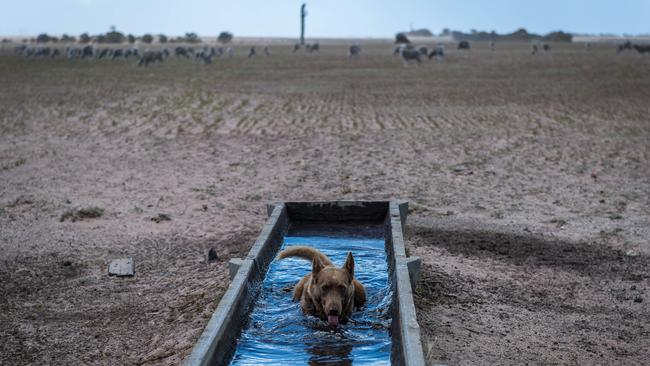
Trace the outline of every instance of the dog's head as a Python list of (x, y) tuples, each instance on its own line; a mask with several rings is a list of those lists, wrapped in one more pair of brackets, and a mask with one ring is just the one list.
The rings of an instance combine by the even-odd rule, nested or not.
[(325, 267), (318, 257), (314, 257), (312, 265), (313, 293), (317, 301), (319, 301), (324, 313), (330, 326), (334, 326), (338, 325), (340, 317), (347, 315), (346, 312), (350, 310), (350, 305), (354, 299), (354, 286), (352, 282), (354, 277), (354, 257), (349, 252), (344, 266), (340, 268), (332, 266)]

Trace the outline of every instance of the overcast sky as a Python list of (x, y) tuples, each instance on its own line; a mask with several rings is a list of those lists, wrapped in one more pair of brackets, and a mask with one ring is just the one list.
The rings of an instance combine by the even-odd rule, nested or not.
[[(438, 34), (443, 28), (466, 31), (473, 29), (510, 33), (521, 26), (534, 33), (545, 33), (555, 30), (563, 30), (578, 33), (650, 34), (650, 0), (437, 0), (308, 0), (307, 37), (391, 37), (398, 31), (412, 28), (428, 28)], [(44, 32), (56, 35), (65, 33), (76, 35), (85, 32), (93, 34), (107, 31), (112, 24), (122, 32), (140, 35), (146, 33), (177, 35), (192, 31), (202, 35), (214, 35), (227, 29), (237, 36), (264, 36), (297, 37), (299, 33), (299, 8), (303, 1), (285, 0), (71, 0), (0, 0), (1, 17), (0, 35), (33, 35)]]

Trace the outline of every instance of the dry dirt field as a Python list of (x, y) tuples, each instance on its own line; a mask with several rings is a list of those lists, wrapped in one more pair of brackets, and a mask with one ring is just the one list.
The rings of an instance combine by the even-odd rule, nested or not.
[[(409, 253), (423, 257), (424, 272), (415, 298), (428, 362), (454, 365), (487, 364), (647, 365), (650, 353), (650, 59), (630, 52), (616, 56), (612, 46), (555, 45), (551, 54), (531, 56), (528, 44), (499, 45), (494, 53), (482, 45), (465, 52), (448, 47), (447, 60), (404, 68), (388, 43), (367, 45), (359, 58), (347, 61), (345, 42), (323, 46), (320, 54), (291, 54), (289, 46), (274, 46), (272, 56), (246, 59), (243, 46), (232, 59), (217, 59), (212, 66), (171, 58), (162, 65), (138, 69), (134, 61), (28, 60), (5, 54), (0, 57), (0, 365), (116, 365), (176, 365), (186, 358), (228, 284), (227, 261), (246, 254), (266, 219), (265, 202), (285, 200), (378, 199), (401, 198), (412, 202), (406, 234)], [(135, 259), (136, 275), (131, 278), (108, 277), (107, 262), (126, 255)], [(205, 253), (215, 247), (220, 260), (207, 263)], [(99, 218), (74, 211), (94, 207)]]

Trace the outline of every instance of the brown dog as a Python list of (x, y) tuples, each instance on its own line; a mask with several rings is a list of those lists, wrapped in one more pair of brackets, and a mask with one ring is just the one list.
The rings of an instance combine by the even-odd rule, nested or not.
[(327, 321), (330, 326), (337, 326), (340, 318), (347, 318), (353, 310), (354, 306), (359, 307), (365, 303), (366, 297), (365, 289), (361, 283), (354, 278), (354, 260), (352, 253), (348, 253), (346, 261), (342, 268), (336, 268), (328, 257), (314, 248), (303, 246), (294, 246), (286, 249), (279, 254), (279, 259), (291, 257), (298, 257), (312, 261), (312, 272), (301, 279), (294, 289), (293, 300), (300, 300), (303, 313), (316, 316)]

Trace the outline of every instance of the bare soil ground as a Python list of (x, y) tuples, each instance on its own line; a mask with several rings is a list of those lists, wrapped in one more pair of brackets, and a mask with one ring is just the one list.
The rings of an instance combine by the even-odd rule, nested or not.
[[(185, 359), (228, 285), (227, 260), (246, 254), (265, 221), (265, 202), (287, 200), (404, 198), (412, 202), (406, 234), (409, 253), (423, 257), (424, 273), (415, 297), (428, 362), (454, 365), (477, 364), (647, 364), (650, 354), (650, 61), (630, 52), (617, 56), (611, 47), (595, 46), (588, 52), (578, 45), (555, 45), (552, 53), (532, 57), (527, 44), (500, 45), (494, 53), (482, 45), (466, 52), (449, 49), (447, 60), (404, 69), (389, 43), (365, 47), (360, 58), (347, 61), (345, 44), (324, 47), (320, 54), (291, 54), (289, 47), (273, 48), (273, 56), (245, 59), (242, 47), (236, 56), (207, 65), (176, 59), (145, 69), (131, 61), (31, 60), (5, 55), (0, 58), (0, 364), (163, 364), (179, 364)], [(125, 256), (134, 257), (137, 274), (132, 278), (108, 277), (107, 262)], [(208, 264), (204, 253), (214, 247), (220, 259)]]

